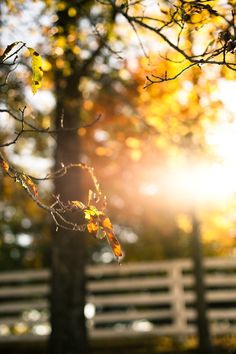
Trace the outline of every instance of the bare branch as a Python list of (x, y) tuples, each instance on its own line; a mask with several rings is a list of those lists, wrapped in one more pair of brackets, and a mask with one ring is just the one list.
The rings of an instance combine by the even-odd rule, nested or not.
[(193, 63), (192, 63), (180, 71), (175, 75), (171, 77), (169, 77), (167, 76), (167, 72), (165, 72), (164, 77), (157, 76), (153, 74), (150, 76), (155, 79), (152, 79), (148, 76), (146, 76), (146, 78), (149, 83), (144, 86), (144, 88), (146, 88), (155, 83), (159, 83), (167, 81), (169, 81), (173, 80), (177, 78), (184, 72), (190, 68), (190, 67), (197, 66), (200, 68), (199, 64)]

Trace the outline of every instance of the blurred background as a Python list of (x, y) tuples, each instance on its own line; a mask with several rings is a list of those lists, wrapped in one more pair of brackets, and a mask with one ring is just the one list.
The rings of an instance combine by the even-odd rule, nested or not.
[[(193, 260), (193, 234), (197, 231), (200, 258), (219, 258), (221, 270), (211, 268), (207, 274), (226, 275), (235, 275), (235, 267), (231, 263), (229, 271), (222, 270), (227, 262), (236, 259), (236, 211), (235, 207), (236, 177), (236, 134), (235, 72), (223, 66), (198, 66), (191, 68), (173, 80), (151, 85), (145, 77), (167, 72), (169, 77), (174, 76), (185, 66), (180, 57), (153, 33), (142, 28), (138, 32), (118, 12), (114, 14), (108, 6), (110, 2), (90, 1), (78, 7), (76, 2), (54, 1), (8, 1), (1, 5), (1, 51), (10, 43), (21, 40), (38, 51), (43, 59), (44, 76), (40, 90), (34, 96), (31, 91), (30, 57), (26, 50), (20, 53), (18, 63), (9, 77), (7, 88), (3, 90), (0, 105), (16, 113), (26, 105), (25, 117), (42, 129), (55, 129), (55, 113), (63, 116), (64, 110), (58, 111), (58, 102), (68, 82), (74, 78), (76, 71), (72, 64), (76, 58), (80, 72), (68, 92), (76, 86), (78, 97), (79, 117), (75, 132), (80, 152), (70, 158), (93, 166), (103, 192), (107, 197), (107, 211), (123, 250), (122, 266), (128, 280), (132, 278), (127, 267), (135, 262), (145, 269), (145, 264), (153, 264), (159, 261)], [(0, 271), (39, 270), (51, 268), (52, 227), (55, 231), (51, 217), (30, 200), (24, 190), (13, 180), (1, 172), (0, 187)], [(56, 134), (37, 134), (31, 132), (23, 134), (16, 143), (4, 148), (5, 155), (11, 163), (33, 176), (44, 177), (55, 165)], [(219, 30), (225, 28), (232, 4), (228, 2), (215, 2), (216, 9), (225, 15), (212, 21), (208, 13), (196, 13), (201, 18), (195, 18), (183, 33), (182, 41), (194, 53), (209, 43), (214, 36), (216, 47)], [(195, 350), (197, 341), (195, 335), (176, 337), (163, 333), (156, 341), (152, 349), (146, 349), (146, 343), (140, 353), (151, 353)], [(105, 265), (113, 264), (115, 260), (108, 244), (86, 233), (86, 266)], [(132, 5), (130, 11), (133, 16), (163, 16), (165, 22), (170, 3), (164, 1), (160, 4), (150, 0)], [(236, 323), (236, 313), (233, 318), (217, 320), (225, 329), (225, 335), (213, 342), (227, 352), (235, 351), (236, 339), (231, 328)], [(0, 143), (13, 139), (19, 124), (6, 112), (2, 112), (0, 122)], [(32, 308), (23, 314), (34, 322), (41, 316), (45, 325), (34, 332), (38, 335), (48, 335), (50, 328), (48, 324), (48, 312)], [(226, 297), (217, 302), (215, 308), (229, 308), (235, 312), (236, 300), (227, 300), (227, 290), (235, 291), (236, 283), (233, 277), (230, 285), (214, 285), (213, 290), (225, 289)], [(10, 333), (25, 334), (32, 330), (25, 325), (8, 324), (3, 321), (0, 325), (0, 335), (7, 337)], [(38, 184), (40, 196), (45, 202), (50, 204), (55, 188), (53, 182), (43, 181)], [(91, 183), (83, 170), (78, 176), (81, 200), (85, 203)], [(137, 333), (150, 331), (159, 323), (141, 316)], [(91, 303), (87, 309), (87, 320), (91, 320), (98, 309)], [(170, 36), (178, 36), (179, 32), (174, 26), (168, 29)], [(123, 325), (116, 321), (123, 328), (134, 326), (134, 322)], [(2, 79), (9, 70), (3, 66)], [(165, 286), (157, 291), (165, 293)], [(6, 294), (2, 302), (9, 300)], [(117, 265), (117, 274), (122, 273)], [(132, 308), (127, 304), (126, 312)], [(77, 186), (73, 184), (72, 189), (77, 190)], [(171, 263), (164, 269), (171, 269)], [(139, 353), (137, 346), (133, 353)], [(163, 323), (167, 325), (169, 316)], [(115, 329), (113, 324), (107, 327)]]

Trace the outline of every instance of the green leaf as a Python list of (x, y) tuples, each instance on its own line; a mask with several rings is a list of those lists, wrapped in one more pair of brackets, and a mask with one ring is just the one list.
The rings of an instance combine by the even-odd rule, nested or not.
[(32, 91), (34, 95), (41, 86), (43, 76), (42, 63), (42, 59), (38, 52), (37, 52), (32, 48), (28, 48), (29, 51), (32, 59)]

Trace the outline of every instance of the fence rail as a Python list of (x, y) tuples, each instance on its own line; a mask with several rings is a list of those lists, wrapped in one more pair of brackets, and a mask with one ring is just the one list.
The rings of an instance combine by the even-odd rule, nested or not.
[[(116, 264), (110, 265), (99, 265), (87, 267), (87, 303), (85, 310), (90, 339), (119, 338), (132, 338), (137, 336), (186, 335), (196, 333), (196, 318), (194, 284), (191, 260), (184, 260), (157, 262), (145, 262), (125, 264), (120, 267)], [(31, 270), (0, 273), (0, 342), (37, 340), (47, 337), (50, 331), (48, 320), (48, 304), (50, 273), (48, 270)], [(210, 329), (212, 334), (223, 334), (236, 332), (236, 258), (209, 258), (204, 261), (205, 270), (206, 296), (208, 308), (207, 314), (210, 322)]]

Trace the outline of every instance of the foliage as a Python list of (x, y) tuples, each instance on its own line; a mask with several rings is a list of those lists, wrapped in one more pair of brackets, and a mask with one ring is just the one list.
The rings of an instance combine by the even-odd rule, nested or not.
[[(65, 58), (67, 53), (77, 62), (77, 66), (82, 73), (79, 87), (82, 95), (81, 112), (82, 126), (75, 127), (83, 144), (83, 153), (89, 163), (94, 166), (110, 198), (113, 217), (117, 222), (129, 226), (140, 232), (139, 221), (145, 222), (154, 218), (149, 216), (161, 213), (162, 206), (157, 209), (152, 196), (146, 197), (139, 190), (141, 185), (146, 185), (150, 179), (145, 171), (153, 171), (153, 160), (157, 166), (151, 178), (156, 180), (156, 185), (166, 183), (162, 178), (164, 164), (171, 175), (174, 168), (186, 162), (194, 150), (195, 160), (213, 157), (206, 147), (205, 128), (209, 122), (217, 121), (222, 111), (222, 103), (214, 98), (217, 88), (217, 79), (223, 75), (233, 77), (235, 69), (234, 56), (235, 29), (234, 18), (235, 4), (231, 2), (222, 3), (218, 1), (187, 1), (161, 2), (149, 8), (142, 0), (137, 3), (122, 1), (104, 1), (106, 2), (70, 4), (61, 1), (46, 3), (43, 11), (56, 11), (68, 19), (68, 27), (63, 29), (59, 20), (42, 29), (51, 40), (51, 51), (45, 61), (44, 87), (52, 89), (52, 68), (62, 72), (62, 80), (70, 75), (72, 63)], [(112, 200), (121, 199), (127, 213), (123, 213), (122, 208), (114, 206)], [(48, 129), (49, 134), (57, 134), (57, 130), (44, 123), (44, 132)], [(104, 131), (108, 137), (102, 141), (96, 140), (95, 136)], [(169, 208), (169, 204), (160, 196), (158, 202), (165, 208)], [(27, 132), (25, 127), (19, 131), (21, 139)], [(129, 53), (129, 43), (133, 45), (135, 55)], [(91, 231), (95, 229), (99, 226), (92, 222), (90, 226)], [(75, 18), (77, 22), (79, 31), (72, 24)], [(51, 120), (50, 115), (43, 118), (46, 123)], [(28, 122), (22, 111), (20, 119)], [(86, 27), (80, 24), (84, 20), (88, 21)], [(33, 187), (23, 181), (31, 192)], [(29, 176), (36, 187), (38, 182)], [(84, 181), (84, 187), (89, 188), (88, 183)], [(135, 180), (134, 176), (139, 176), (139, 181)], [(162, 81), (162, 85), (153, 85)]]
[[(43, 178), (39, 178), (31, 176), (15, 168), (4, 158), (2, 153), (0, 153), (0, 163), (2, 168), (6, 175), (20, 184), (35, 203), (40, 207), (50, 213), (58, 227), (70, 230), (81, 231), (85, 229), (86, 225), (90, 234), (96, 232), (96, 237), (99, 239), (106, 237), (114, 253), (118, 260), (122, 255), (121, 247), (118, 240), (114, 234), (112, 225), (109, 219), (104, 212), (106, 205), (106, 198), (102, 193), (98, 182), (92, 168), (84, 164), (79, 163), (66, 166), (62, 165), (61, 169)], [(88, 204), (87, 208), (81, 201), (67, 201), (66, 205), (60, 200), (60, 196), (56, 196), (54, 202), (49, 206), (44, 203), (41, 199), (35, 181), (44, 181), (55, 178), (59, 178), (67, 174), (68, 170), (72, 168), (78, 168), (86, 170), (89, 174), (94, 184), (95, 192), (89, 190)], [(32, 48), (28, 48), (32, 59), (32, 91), (34, 95), (41, 85), (43, 74), (41, 56)], [(1, 57), (1, 65), (7, 63), (9, 59), (14, 58), (10, 65), (15, 64), (19, 53), (23, 47), (26, 47), (25, 43), (19, 42), (15, 42), (7, 46)], [(84, 219), (85, 223), (79, 224), (73, 222), (63, 215), (68, 211), (73, 212), (73, 208), (81, 208), (84, 212)], [(21, 123), (21, 130), (17, 133), (15, 138), (10, 142), (1, 144), (2, 148), (16, 143), (16, 142), (25, 131), (24, 127), (25, 123), (33, 130), (39, 133), (43, 131), (34, 126), (25, 122), (24, 115), (25, 108), (22, 112)], [(101, 202), (103, 200), (102, 212), (98, 210), (95, 205)], [(6, 80), (3, 85), (7, 85)], [(20, 44), (17, 49), (14, 48)], [(12, 54), (12, 49), (15, 49)], [(95, 203), (94, 205), (90, 203)]]
[(34, 94), (38, 91), (37, 90), (41, 87), (41, 82), (43, 77), (42, 60), (40, 55), (32, 48), (28, 48), (32, 59), (32, 69), (33, 73), (32, 82), (32, 90)]
[[(32, 92), (35, 94), (39, 88), (40, 88), (43, 76), (42, 61), (42, 59), (40, 55), (32, 48), (27, 47), (25, 43), (18, 41), (19, 42), (14, 42), (8, 45), (4, 51), (1, 57), (0, 65), (4, 65), (3, 64), (8, 62), (10, 58), (14, 57), (13, 63), (11, 65), (15, 63), (17, 58), (17, 54), (21, 51), (23, 47), (26, 47), (28, 50), (32, 59)], [(14, 52), (13, 49), (17, 46), (19, 47)]]

